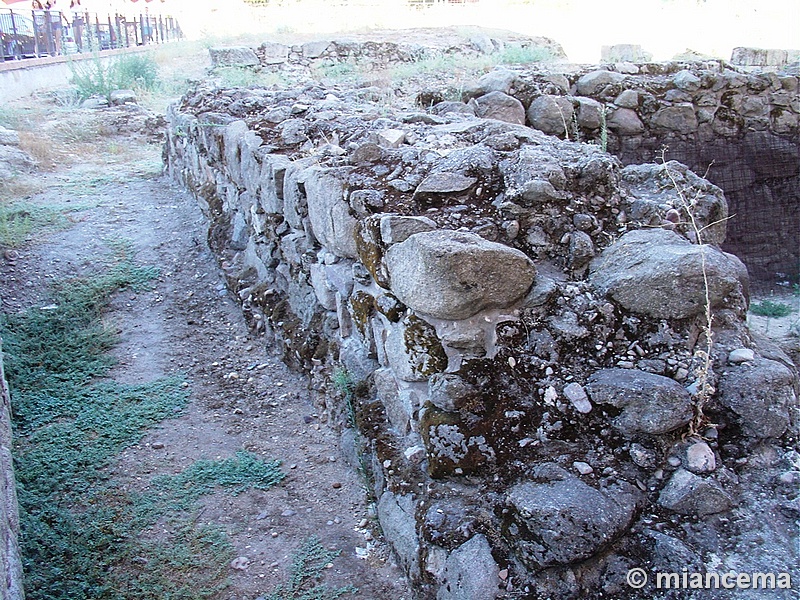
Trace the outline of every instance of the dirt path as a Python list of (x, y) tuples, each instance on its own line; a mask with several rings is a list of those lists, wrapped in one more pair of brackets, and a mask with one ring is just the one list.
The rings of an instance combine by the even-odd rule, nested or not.
[(150, 290), (140, 292), (124, 291), (115, 297), (106, 320), (121, 336), (113, 378), (122, 383), (140, 383), (176, 373), (184, 373), (191, 392), (190, 406), (180, 416), (164, 422), (120, 456), (113, 473), (125, 490), (147, 491), (150, 479), (157, 474), (175, 474), (199, 459), (226, 459), (243, 449), (266, 459), (279, 459), (288, 477), (270, 490), (250, 490), (237, 496), (221, 492), (203, 498), (201, 522), (219, 525), (227, 532), (239, 558), (230, 569), (230, 587), (219, 597), (228, 600), (255, 600), (286, 580), (293, 553), (310, 535), (316, 535), (327, 549), (342, 551), (327, 571), (325, 581), (332, 586), (354, 585), (359, 589), (354, 598), (399, 600), (411, 597), (404, 579), (383, 545), (372, 541), (375, 522), (355, 471), (344, 462), (337, 445), (338, 436), (327, 427), (310, 401), (307, 380), (289, 371), (260, 339), (250, 335), (236, 303), (228, 295), (220, 270), (205, 243), (205, 220), (191, 198), (153, 170), (159, 147), (129, 140), (139, 152), (131, 164), (88, 164), (36, 176), (47, 190), (31, 199), (34, 204), (69, 207), (77, 204), (89, 208), (69, 213), (72, 225), (0, 258), (0, 287), (4, 312), (14, 311), (46, 301), (46, 285), (56, 279), (91, 271), (109, 254), (109, 240), (127, 240), (136, 252), (136, 263), (158, 266), (161, 273)]

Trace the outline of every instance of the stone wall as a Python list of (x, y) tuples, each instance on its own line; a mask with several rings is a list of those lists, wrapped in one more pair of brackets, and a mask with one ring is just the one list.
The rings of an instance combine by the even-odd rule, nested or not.
[[(743, 259), (753, 277), (769, 281), (800, 278), (800, 92), (798, 88), (797, 51), (735, 48), (731, 63), (717, 60), (663, 63), (615, 62), (600, 68), (570, 66), (560, 69), (551, 63), (541, 70), (502, 68), (490, 73), (463, 91), (464, 104), (474, 100), (469, 109), (448, 103), (434, 111), (456, 110), (526, 124), (552, 135), (601, 144), (628, 165), (657, 161), (666, 148), (666, 157), (684, 163), (723, 189), (731, 207), (728, 237), (724, 249)], [(560, 45), (546, 37), (506, 41), (478, 33), (464, 43), (438, 46), (380, 41), (323, 40), (292, 46), (267, 41), (257, 48), (216, 48), (210, 50), (214, 67), (235, 65), (308, 75), (310, 67), (358, 64), (363, 68), (381, 69), (391, 64), (410, 63), (452, 53), (479, 55), (497, 53), (510, 46), (542, 48), (554, 60), (567, 60)], [(523, 111), (517, 113), (485, 114), (480, 98), (494, 92), (506, 94), (521, 102)], [(646, 55), (638, 47), (615, 46), (608, 49), (608, 59)], [(428, 109), (446, 95), (434, 90), (420, 94), (420, 104)]]
[(428, 32), (427, 43), (366, 40), (338, 38), (311, 41), (301, 44), (289, 45), (268, 41), (255, 48), (249, 47), (218, 47), (209, 49), (212, 67), (256, 67), (275, 71), (296, 72), (306, 70), (312, 67), (327, 67), (347, 63), (365, 68), (382, 68), (392, 64), (409, 63), (455, 54), (462, 56), (477, 56), (501, 52), (507, 49), (524, 50), (534, 48), (542, 50), (542, 57), (551, 60), (565, 60), (566, 56), (562, 47), (552, 39), (543, 37), (530, 37), (511, 34), (502, 39), (480, 32), (458, 39), (442, 34), (442, 30), (416, 29), (417, 37)]
[(0, 598), (7, 600), (24, 600), (22, 563), (18, 545), (19, 527), (19, 519), (12, 456), (11, 419), (10, 412), (11, 408), (9, 390), (4, 374), (2, 352), (2, 345), (0, 339), (0, 567), (2, 567), (2, 576), (0, 580)]
[[(755, 568), (779, 572), (791, 569), (791, 503), (800, 473), (788, 441), (796, 430), (797, 370), (783, 352), (747, 331), (748, 275), (740, 259), (719, 249), (726, 236), (728, 205), (721, 190), (678, 163), (623, 165), (596, 145), (564, 141), (520, 123), (538, 115), (507, 90), (479, 95), (469, 106), (452, 103), (429, 112), (393, 112), (369, 99), (370, 89), (343, 90), (313, 85), (298, 90), (220, 89), (207, 85), (196, 88), (170, 109), (165, 156), (169, 173), (193, 192), (210, 219), (209, 240), (251, 324), (292, 365), (307, 372), (322, 414), (342, 427), (342, 448), (355, 464), (365, 464), (382, 529), (421, 598), (528, 598), (639, 597), (625, 585), (626, 570), (637, 565), (657, 570)], [(554, 77), (546, 100), (574, 107), (565, 78)], [(754, 559), (744, 531), (728, 525), (742, 519), (762, 538)], [(353, 415), (332, 379), (351, 381)], [(583, 90), (577, 105), (598, 116), (600, 103)], [(612, 82), (595, 94), (607, 100), (620, 94)], [(590, 133), (588, 112), (578, 112), (578, 127)], [(706, 301), (713, 320), (713, 338), (708, 341)], [(515, 121), (465, 116), (464, 111)]]
[[(731, 208), (725, 249), (742, 258), (753, 277), (769, 280), (800, 277), (800, 96), (797, 73), (755, 70), (731, 65), (721, 61), (635, 64), (619, 63), (601, 68), (565, 70), (561, 73), (543, 70), (498, 70), (490, 73), (464, 92), (464, 102), (477, 101), (493, 92), (508, 94), (521, 102), (526, 111), (524, 122), (549, 134), (604, 145), (626, 165), (659, 160), (664, 147), (666, 158), (680, 161), (722, 188)], [(430, 94), (422, 96), (425, 102), (438, 99)], [(449, 105), (448, 110), (467, 110)]]

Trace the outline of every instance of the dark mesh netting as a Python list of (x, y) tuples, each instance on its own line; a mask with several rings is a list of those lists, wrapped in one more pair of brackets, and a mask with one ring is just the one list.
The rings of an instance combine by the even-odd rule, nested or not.
[[(722, 188), (729, 203), (729, 218), (727, 239), (723, 249), (740, 257), (747, 266), (752, 278), (763, 281), (798, 280), (800, 276), (800, 139), (779, 136), (766, 131), (749, 133), (738, 139), (720, 139), (704, 142), (669, 141), (666, 158), (684, 163), (697, 173)], [(661, 141), (649, 139), (634, 151), (620, 152), (620, 158), (625, 165), (637, 162), (660, 162)]]

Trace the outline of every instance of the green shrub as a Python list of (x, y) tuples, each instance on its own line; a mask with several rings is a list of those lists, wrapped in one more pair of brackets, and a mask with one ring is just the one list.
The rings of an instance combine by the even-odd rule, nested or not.
[(159, 82), (159, 73), (158, 66), (152, 57), (148, 54), (137, 53), (123, 56), (119, 58), (116, 62), (115, 70), (116, 82), (120, 88), (128, 88), (138, 90), (151, 90), (155, 89)]
[(549, 49), (535, 46), (531, 47), (512, 46), (508, 46), (500, 53), (499, 62), (502, 64), (524, 64), (546, 62), (552, 61), (553, 55)]
[(780, 302), (774, 302), (770, 300), (761, 301), (763, 302), (751, 304), (749, 311), (758, 316), (775, 317), (784, 317), (788, 315), (792, 312), (791, 306)]
[(102, 96), (109, 98), (112, 91), (119, 89), (131, 89), (142, 91), (155, 89), (158, 84), (158, 66), (149, 54), (131, 54), (114, 59), (102, 60), (98, 57), (84, 61), (74, 61), (70, 63), (72, 77), (71, 82), (76, 87), (79, 96), (82, 100), (92, 96)]

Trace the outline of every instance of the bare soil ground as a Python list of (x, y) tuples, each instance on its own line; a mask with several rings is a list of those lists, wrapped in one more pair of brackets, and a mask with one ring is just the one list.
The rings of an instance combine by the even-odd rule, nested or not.
[(4, 313), (47, 303), (49, 282), (95, 270), (109, 254), (108, 240), (128, 240), (136, 251), (136, 263), (158, 266), (161, 274), (147, 292), (124, 291), (115, 296), (106, 320), (120, 335), (113, 378), (122, 383), (143, 383), (169, 374), (184, 373), (191, 389), (191, 404), (182, 415), (167, 421), (120, 455), (112, 474), (126, 490), (145, 491), (154, 475), (177, 473), (199, 459), (226, 459), (243, 449), (267, 459), (279, 459), (288, 477), (270, 490), (251, 490), (236, 496), (221, 492), (204, 498), (200, 521), (221, 526), (228, 534), (239, 558), (230, 569), (230, 586), (220, 599), (254, 600), (286, 580), (293, 552), (311, 535), (317, 535), (326, 548), (342, 551), (325, 575), (329, 586), (356, 585), (356, 598), (398, 600), (411, 597), (401, 573), (384, 545), (372, 539), (379, 536), (356, 471), (345, 463), (337, 447), (338, 435), (326, 425), (311, 402), (307, 380), (286, 368), (262, 341), (251, 336), (236, 303), (227, 293), (220, 270), (206, 244), (206, 222), (192, 198), (159, 174), (160, 147), (133, 136), (115, 138), (125, 149), (124, 158), (96, 155), (29, 176), (28, 185), (45, 190), (27, 199), (32, 204), (57, 207), (82, 207), (70, 213), (68, 228), (46, 234), (0, 258), (0, 296)]

